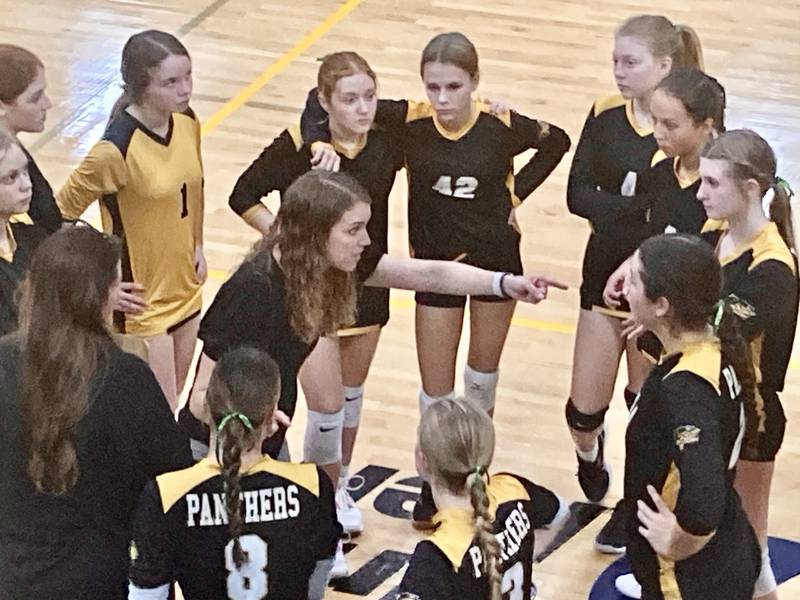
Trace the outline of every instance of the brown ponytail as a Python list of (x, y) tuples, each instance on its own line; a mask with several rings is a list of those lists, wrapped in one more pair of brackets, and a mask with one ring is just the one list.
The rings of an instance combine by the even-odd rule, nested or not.
[(774, 197), (770, 206), (769, 218), (776, 224), (783, 240), (792, 251), (796, 251), (796, 246), (792, 215), (791, 202), (792, 192), (787, 183), (783, 180), (779, 180), (771, 186), (774, 193)]
[(490, 600), (500, 600), (502, 596), (501, 591), (501, 577), (499, 568), (500, 560), (500, 545), (493, 531), (493, 518), (489, 510), (490, 506), (490, 500), (487, 493), (486, 484), (487, 473), (481, 468), (477, 468), (467, 477), (466, 484), (470, 493), (470, 500), (474, 511), (475, 527), (475, 535), (483, 557), (482, 572), (489, 579)]
[(264, 426), (271, 420), (280, 392), (280, 374), (277, 366), (267, 353), (253, 348), (241, 347), (224, 354), (216, 364), (211, 376), (206, 396), (206, 401), (216, 432), (216, 445), (217, 460), (221, 466), (224, 485), (230, 538), (233, 542), (233, 559), (237, 569), (249, 560), (247, 554), (242, 548), (239, 539), (243, 525), (241, 510), (241, 455), (261, 442)]
[(756, 380), (752, 357), (751, 348), (742, 334), (740, 328), (740, 322), (736, 315), (736, 310), (747, 310), (746, 306), (738, 298), (730, 297), (721, 301), (720, 309), (722, 313), (720, 322), (716, 327), (716, 333), (720, 341), (721, 351), (723, 363), (728, 364), (732, 366), (739, 382), (741, 390), (738, 397), (743, 406), (745, 414), (745, 425), (744, 446), (750, 450), (755, 452), (759, 433), (764, 431), (765, 417), (763, 401), (756, 392)]
[(500, 547), (493, 530), (493, 516), (487, 488), (488, 470), (493, 457), (495, 438), (493, 423), (487, 412), (464, 399), (449, 399), (439, 401), (428, 408), (422, 417), (419, 428), (419, 449), (426, 458), (432, 479), (458, 496), (468, 492), (474, 512), (476, 542), (483, 556), (482, 572), (488, 579), (492, 600), (500, 600)]

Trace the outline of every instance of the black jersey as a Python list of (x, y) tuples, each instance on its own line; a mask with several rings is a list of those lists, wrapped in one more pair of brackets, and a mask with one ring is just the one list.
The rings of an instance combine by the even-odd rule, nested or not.
[[(398, 600), (477, 600), (489, 598), (489, 581), (481, 572), (483, 557), (475, 537), (473, 510), (448, 509), (438, 512), (434, 518), (436, 529), (430, 537), (417, 545), (399, 589)], [(534, 530), (544, 528), (554, 521), (560, 510), (560, 500), (555, 494), (520, 477), (509, 474), (496, 474), (490, 478), (488, 493), (490, 500), (490, 512), (494, 514), (494, 530), (501, 549), (500, 562), (504, 598), (527, 599), (531, 597), (531, 578), (534, 543)]]
[[(396, 135), (404, 150), (409, 177), (409, 231), (411, 248), (415, 257), (427, 259), (460, 260), (488, 269), (497, 269), (508, 263), (507, 255), (518, 253), (519, 231), (509, 221), (510, 211), (535, 190), (553, 170), (569, 148), (570, 141), (566, 133), (556, 126), (511, 112), (492, 114), (484, 103), (474, 102), (469, 122), (459, 132), (448, 132), (438, 121), (430, 103), (380, 100), (375, 122), (387, 127)], [(309, 129), (308, 139), (328, 139), (329, 134), (314, 126), (317, 121), (305, 114), (302, 127)], [(532, 160), (515, 174), (513, 157), (530, 148), (538, 150)], [(312, 115), (319, 115), (320, 109), (312, 92), (305, 109)]]
[[(297, 397), (297, 377), (300, 367), (313, 348), (316, 342), (307, 343), (299, 338), (291, 328), (287, 311), (285, 277), (278, 263), (270, 256), (261, 255), (245, 261), (220, 289), (201, 322), (198, 336), (204, 343), (203, 353), (213, 360), (218, 360), (226, 351), (243, 346), (251, 346), (267, 352), (277, 363), (281, 377), (281, 392), (277, 407), (291, 418), (294, 414)], [(366, 280), (375, 268), (382, 255), (368, 254), (358, 263), (357, 274), (360, 281)], [(282, 442), (283, 434), (279, 433), (266, 440), (265, 448), (274, 457)], [(192, 421), (185, 408), (186, 423)], [(203, 438), (207, 440), (207, 434), (203, 433)]]
[(61, 227), (62, 221), (61, 213), (57, 205), (53, 191), (49, 183), (42, 173), (32, 156), (25, 148), (19, 145), (28, 159), (28, 170), (32, 190), (32, 195), (28, 214), (32, 221), (49, 233), (53, 233)]
[(679, 157), (668, 157), (660, 150), (653, 158), (653, 167), (643, 174), (639, 188), (647, 197), (648, 202), (644, 217), (649, 229), (648, 234), (653, 235), (664, 233), (678, 233), (699, 234), (708, 218), (702, 203), (697, 200), (697, 194), (701, 183), (699, 173), (694, 173), (683, 178), (678, 175)]
[(650, 484), (657, 490), (684, 530), (698, 536), (716, 533), (701, 551), (685, 560), (674, 562), (656, 554), (648, 542), (639, 532), (640, 524), (635, 510), (628, 511), (628, 553), (636, 578), (643, 587), (643, 598), (682, 598), (686, 600), (742, 600), (751, 598), (753, 587), (760, 565), (760, 550), (734, 488), (732, 467), (738, 457), (744, 426), (741, 404), (738, 399), (740, 388), (734, 370), (722, 362), (718, 342), (705, 342), (688, 347), (681, 353), (667, 357), (652, 370), (632, 410), (626, 434), (624, 496), (634, 506), (639, 499), (654, 507), (645, 487)]
[[(367, 134), (358, 147), (347, 149), (334, 144), (341, 157), (340, 170), (351, 175), (364, 186), (371, 199), (371, 216), (366, 228), (371, 242), (367, 255), (383, 254), (388, 251), (388, 199), (397, 171), (405, 164), (402, 148), (387, 130), (374, 126)], [(252, 213), (262, 207), (261, 198), (273, 191), (283, 193), (298, 177), (311, 169), (309, 148), (304, 144), (298, 127), (292, 127), (283, 131), (240, 176), (229, 199), (229, 206), (248, 223)], [(359, 333), (368, 328), (383, 326), (389, 321), (389, 290), (385, 288), (362, 287), (359, 291), (356, 322), (353, 328), (342, 331), (340, 335)], [(366, 256), (362, 260), (369, 262), (370, 258)]]
[(636, 123), (631, 102), (618, 95), (597, 99), (587, 118), (575, 152), (568, 181), (567, 202), (570, 212), (589, 220), (592, 230), (583, 259), (581, 295), (581, 307), (588, 310), (603, 306), (602, 293), (608, 279), (615, 269), (635, 251), (648, 232), (643, 223), (642, 214), (651, 200), (639, 193), (638, 179), (650, 169), (653, 157), (658, 148), (651, 129), (643, 128)]
[(46, 236), (48, 232), (36, 225), (15, 222), (9, 224), (7, 230), (12, 246), (12, 252), (8, 255), (0, 254), (0, 337), (16, 329), (17, 325), (17, 313), (15, 295), (19, 284), (25, 276), (33, 251)]
[[(759, 386), (776, 391), (782, 391), (792, 350), (797, 323), (798, 309), (798, 281), (795, 257), (781, 237), (777, 227), (774, 223), (768, 223), (751, 241), (738, 247), (730, 256), (719, 256), (723, 271), (723, 297), (732, 294), (747, 302), (752, 310), (740, 315), (743, 333), (750, 342)], [(709, 243), (718, 248), (728, 226), (717, 221), (709, 221), (703, 236)]]
[[(370, 195), (372, 213), (367, 229), (373, 246), (381, 253), (387, 253), (388, 221), (388, 199), (397, 171), (403, 166), (404, 160), (401, 148), (388, 131), (375, 126), (366, 136), (362, 145), (353, 149), (346, 149), (334, 144), (341, 157), (340, 170), (353, 176), (366, 190)], [(292, 127), (283, 131), (240, 176), (229, 199), (229, 206), (246, 221), (253, 210), (261, 206), (260, 199), (276, 189), (282, 194), (299, 176), (311, 170), (310, 151), (303, 141), (298, 127)]]
[(128, 544), (133, 511), (146, 483), (158, 474), (193, 464), (188, 440), (175, 422), (159, 385), (145, 362), (109, 344), (109, 352), (93, 382), (89, 407), (75, 430), (79, 475), (76, 485), (69, 492), (58, 496), (37, 492), (27, 473), (26, 418), (21, 400), (19, 343), (15, 336), (6, 336), (0, 343), (0, 563), (7, 566), (0, 571), (0, 597), (10, 600), (36, 598), (72, 598), (85, 600), (126, 598)]
[(308, 582), (317, 560), (333, 557), (341, 532), (336, 516), (333, 487), (328, 477), (316, 465), (284, 463), (266, 458), (241, 472), (241, 512), (243, 524), (240, 542), (249, 559), (238, 570), (233, 561), (225, 502), (224, 482), (218, 464), (205, 459), (189, 469), (162, 475), (146, 487), (141, 499), (134, 526), (130, 580), (133, 587), (130, 600), (152, 597), (138, 593), (156, 588), (165, 588), (177, 580), (186, 600), (274, 600), (307, 600)]

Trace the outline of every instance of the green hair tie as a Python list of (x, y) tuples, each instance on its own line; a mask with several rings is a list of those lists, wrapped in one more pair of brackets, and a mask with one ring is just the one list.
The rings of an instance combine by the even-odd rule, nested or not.
[(721, 321), (724, 315), (726, 304), (725, 300), (721, 300), (717, 303), (716, 310), (713, 322), (713, 330), (715, 335), (718, 333)]
[(217, 426), (217, 431), (220, 432), (224, 429), (228, 422), (235, 418), (239, 420), (248, 430), (253, 430), (253, 425), (249, 418), (245, 415), (241, 413), (237, 412), (233, 412), (228, 414), (222, 418)]
[(788, 181), (780, 177), (776, 177), (775, 186), (783, 189), (790, 198), (795, 195)]

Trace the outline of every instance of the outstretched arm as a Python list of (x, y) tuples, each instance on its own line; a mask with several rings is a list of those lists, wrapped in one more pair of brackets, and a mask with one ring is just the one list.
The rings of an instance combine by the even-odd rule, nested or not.
[(567, 290), (567, 285), (557, 280), (542, 276), (519, 276), (506, 273), (488, 271), (453, 261), (441, 261), (394, 257), (384, 255), (379, 261), (372, 275), (365, 281), (366, 285), (377, 287), (387, 287), (444, 294), (463, 295), (493, 295), (526, 302), (537, 303), (546, 298), (549, 286)]

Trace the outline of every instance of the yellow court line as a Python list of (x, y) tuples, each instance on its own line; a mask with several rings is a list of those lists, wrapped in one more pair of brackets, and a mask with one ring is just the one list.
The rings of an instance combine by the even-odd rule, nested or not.
[(363, 0), (348, 0), (304, 37), (292, 48), (284, 54), (246, 87), (224, 105), (209, 119), (203, 123), (201, 131), (204, 136), (210, 134), (228, 117), (236, 111), (271, 80), (280, 73), (304, 52), (351, 12), (361, 4)]

